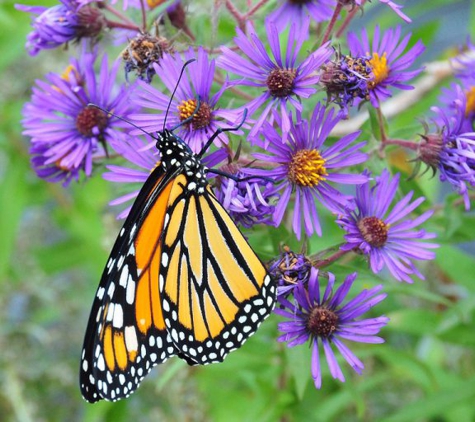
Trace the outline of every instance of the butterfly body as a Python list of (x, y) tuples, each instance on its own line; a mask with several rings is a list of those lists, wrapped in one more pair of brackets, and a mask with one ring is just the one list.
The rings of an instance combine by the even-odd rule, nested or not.
[(165, 130), (157, 133), (156, 138), (161, 160), (143, 186), (119, 234), (101, 279), (92, 308), (84, 342), (81, 362), (80, 383), (83, 396), (89, 403), (104, 399), (115, 401), (128, 396), (134, 391), (152, 367), (176, 355), (192, 365), (221, 362), (228, 353), (240, 347), (274, 308), (276, 290), (266, 270), (234, 223), (214, 195), (206, 179), (207, 169), (201, 162), (201, 154), (194, 154), (184, 142), (170, 131)]

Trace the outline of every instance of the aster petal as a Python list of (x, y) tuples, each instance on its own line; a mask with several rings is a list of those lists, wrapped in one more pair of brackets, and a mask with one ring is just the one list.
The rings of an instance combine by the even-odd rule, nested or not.
[(342, 284), (337, 290), (329, 303), (330, 309), (334, 309), (340, 305), (346, 297), (346, 296), (352, 285), (357, 276), (356, 272), (346, 277), (346, 278)]
[(346, 345), (337, 338), (336, 338), (332, 341), (345, 359), (355, 371), (356, 372), (360, 375), (362, 374), (362, 370), (364, 369), (364, 365), (351, 351)]
[(327, 339), (323, 338), (322, 341), (323, 346), (326, 358), (330, 372), (333, 378), (342, 381), (340, 382), (345, 382), (345, 378), (337, 361), (334, 353)]
[(322, 384), (322, 377), (320, 363), (318, 338), (313, 341), (312, 353), (311, 368), (312, 377), (314, 381), (314, 384), (317, 389), (320, 389)]
[(292, 190), (290, 185), (286, 185), (284, 190), (282, 194), (281, 195), (280, 199), (275, 208), (275, 211), (273, 217), (276, 224), (277, 225), (279, 225), (282, 220), (283, 217), (288, 205), (289, 199), (290, 201), (291, 192)]

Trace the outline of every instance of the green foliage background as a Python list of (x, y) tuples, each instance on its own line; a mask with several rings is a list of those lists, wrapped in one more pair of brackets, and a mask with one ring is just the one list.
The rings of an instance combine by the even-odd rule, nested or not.
[[(335, 382), (325, 373), (322, 391), (315, 390), (310, 379), (310, 352), (305, 347), (289, 350), (275, 342), (277, 317), (273, 315), (240, 351), (229, 356), (223, 364), (206, 367), (189, 367), (178, 359), (172, 359), (152, 372), (133, 396), (116, 404), (102, 402), (91, 406), (81, 399), (78, 384), (78, 364), (86, 322), (99, 277), (118, 229), (113, 213), (106, 204), (113, 196), (112, 187), (98, 176), (85, 183), (73, 184), (67, 189), (37, 179), (30, 169), (26, 141), (21, 134), (21, 106), (28, 100), (34, 79), (41, 78), (48, 71), (60, 71), (68, 58), (60, 51), (41, 53), (35, 58), (27, 56), (23, 46), (30, 28), (28, 15), (14, 10), (12, 0), (0, 3), (0, 222), (0, 419), (4, 421), (124, 421), (128, 420), (199, 421), (383, 421), (387, 422), (424, 421), (468, 422), (475, 420), (475, 270), (474, 262), (475, 216), (452, 205), (456, 195), (444, 196), (436, 179), (425, 177), (403, 185), (403, 190), (414, 189), (436, 205), (438, 211), (427, 229), (440, 234), (437, 261), (423, 266), (427, 279), (411, 286), (385, 280), (386, 301), (379, 305), (375, 315), (386, 314), (392, 320), (382, 334), (387, 340), (384, 345), (354, 348), (367, 367), (362, 377), (345, 368), (346, 383)], [(447, 57), (475, 31), (475, 4), (470, 1), (414, 1), (406, 1), (405, 12), (414, 19), (412, 30), (428, 47), (426, 61)], [(391, 135), (412, 139), (422, 130), (415, 117), (422, 117), (439, 95), (437, 89), (388, 122)], [(296, 245), (289, 233), (273, 230), (249, 234), (253, 244), (267, 259), (277, 252), (275, 239)], [(398, 17), (374, 1), (352, 28), (378, 22), (385, 28), (399, 22)], [(358, 287), (375, 285), (382, 280), (367, 271), (360, 261), (332, 268), (340, 277), (356, 269), (360, 272)], [(203, 37), (208, 33), (199, 29), (209, 24), (209, 5), (203, 0), (193, 3), (194, 17), (189, 26)], [(341, 234), (329, 218), (324, 238), (314, 240), (310, 248), (315, 251), (341, 241)], [(232, 36), (234, 24), (226, 18), (220, 22), (220, 33)], [(371, 139), (372, 127), (367, 122), (361, 139)], [(400, 171), (407, 171), (404, 160), (394, 157)], [(43, 6), (54, 2), (40, 1)]]

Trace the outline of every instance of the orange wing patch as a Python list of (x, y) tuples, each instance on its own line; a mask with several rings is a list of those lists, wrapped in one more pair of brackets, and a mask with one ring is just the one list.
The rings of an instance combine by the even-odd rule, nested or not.
[(181, 175), (175, 181), (170, 193), (169, 211), (170, 219), (164, 228), (165, 236), (162, 248), (162, 259), (166, 264), (161, 270), (164, 277), (162, 293), (165, 324), (176, 347), (181, 350), (180, 356), (192, 364), (200, 364), (222, 361), (225, 355), (241, 345), (257, 328), (260, 323), (270, 312), (274, 305), (275, 287), (270, 285), (270, 280), (265, 267), (257, 257), (239, 230), (209, 189), (201, 194), (187, 191), (186, 177)]
[(152, 324), (159, 330), (165, 329), (164, 321), (161, 306), (161, 302), (158, 285), (161, 251), (161, 238), (168, 201), (173, 183), (168, 183), (162, 191), (160, 195), (149, 211), (147, 217), (140, 228), (135, 241), (135, 256), (139, 278), (136, 294), (135, 304), (136, 314), (136, 323), (141, 333), (146, 334)]

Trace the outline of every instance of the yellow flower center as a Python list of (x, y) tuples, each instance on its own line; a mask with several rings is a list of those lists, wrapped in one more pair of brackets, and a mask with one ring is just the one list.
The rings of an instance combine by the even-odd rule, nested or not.
[(466, 93), (466, 105), (465, 116), (468, 117), (468, 115), (474, 112), (475, 112), (475, 86), (472, 86)]
[(196, 108), (197, 103), (195, 99), (189, 99), (191, 100), (186, 100), (182, 101), (180, 105), (178, 105), (178, 109), (180, 114), (180, 120), (183, 121), (189, 118), (194, 112)]
[(388, 76), (390, 69), (387, 62), (387, 54), (385, 53), (381, 56), (377, 53), (373, 53), (371, 58), (369, 62), (373, 70), (374, 80), (369, 83), (369, 88), (373, 88), (377, 85), (385, 80)]
[(198, 110), (195, 112), (197, 106), (197, 102), (195, 99), (183, 100), (180, 105), (177, 106), (179, 113), (180, 121), (183, 121), (193, 116), (191, 122), (194, 130), (201, 129), (206, 127), (210, 124), (212, 117), (212, 110), (210, 106), (205, 102), (201, 102)]
[(325, 161), (317, 150), (308, 150), (304, 149), (296, 152), (291, 161), (288, 167), (288, 176), (291, 182), (298, 185), (308, 187), (313, 187), (319, 184), (319, 182), (323, 181), (328, 174), (325, 167)]

